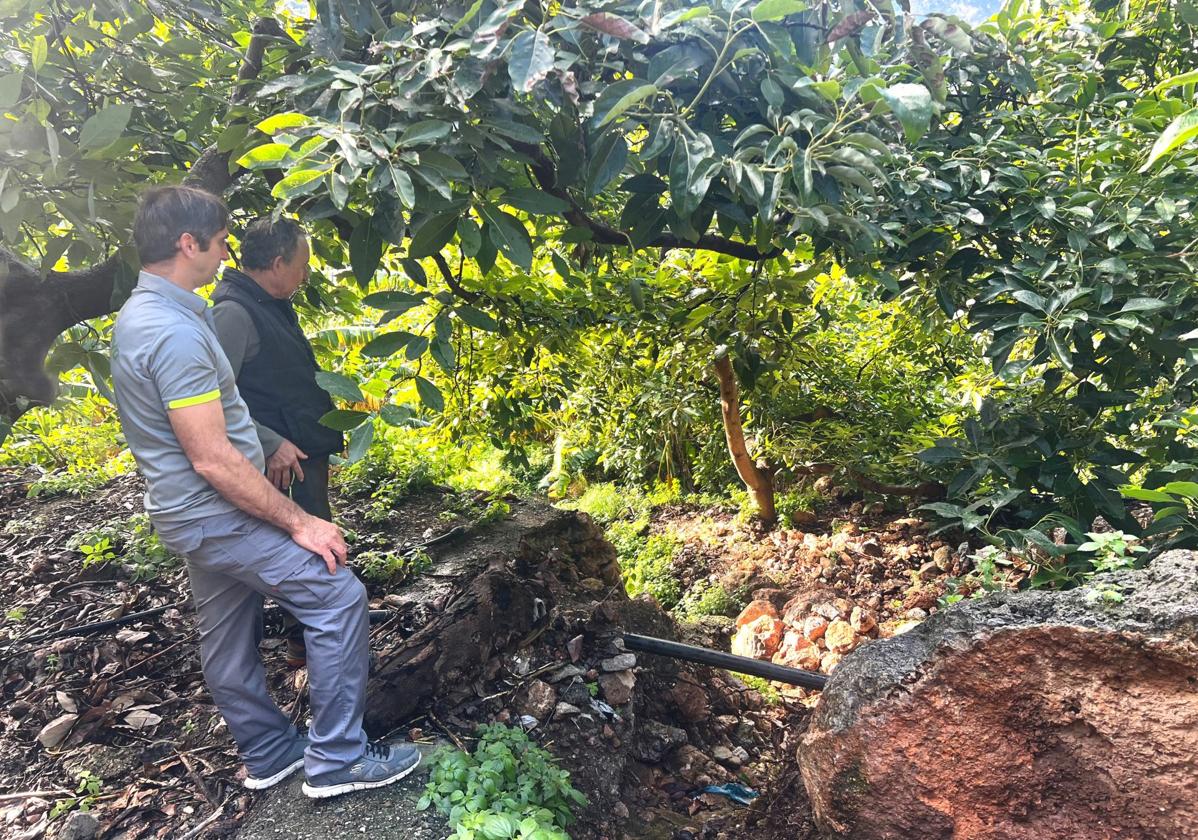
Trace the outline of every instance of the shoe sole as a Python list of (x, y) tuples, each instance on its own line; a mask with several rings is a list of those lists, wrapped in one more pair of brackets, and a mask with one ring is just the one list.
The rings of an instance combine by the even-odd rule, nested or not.
[(302, 768), (304, 764), (304, 760), (302, 757), (270, 777), (262, 778), (247, 777), (243, 783), (244, 787), (251, 790), (264, 790), (275, 786), (296, 771)]
[(391, 777), (381, 780), (370, 782), (354, 782), (335, 785), (321, 786), (313, 786), (305, 782), (302, 787), (302, 791), (305, 796), (315, 799), (330, 798), (348, 793), (379, 788), (389, 785), (401, 780), (414, 771), (422, 763), (419, 755), (416, 761), (410, 766)]

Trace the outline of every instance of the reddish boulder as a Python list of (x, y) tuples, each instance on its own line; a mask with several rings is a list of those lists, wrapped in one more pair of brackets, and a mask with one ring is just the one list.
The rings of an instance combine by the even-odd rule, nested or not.
[(879, 840), (938, 838), (957, 840), (1041, 840), (1192, 837), (1198, 813), (1198, 555), (1170, 551), (1145, 570), (1095, 578), (1089, 585), (1063, 593), (1036, 591), (1004, 594), (951, 606), (903, 635), (864, 646), (845, 657), (823, 692), (798, 754), (817, 823), (828, 837)]
[(771, 601), (766, 599), (759, 599), (751, 602), (745, 607), (736, 619), (736, 625), (738, 628), (751, 623), (763, 616), (767, 616), (774, 619), (779, 618), (777, 609)]

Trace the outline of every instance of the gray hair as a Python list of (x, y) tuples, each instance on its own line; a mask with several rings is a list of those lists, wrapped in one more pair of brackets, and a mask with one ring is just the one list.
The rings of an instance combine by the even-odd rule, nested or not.
[(304, 234), (299, 224), (288, 218), (273, 218), (268, 216), (258, 219), (248, 226), (240, 239), (240, 255), (243, 268), (254, 270), (265, 270), (270, 268), (276, 258), (282, 257), (285, 262), (291, 260)]

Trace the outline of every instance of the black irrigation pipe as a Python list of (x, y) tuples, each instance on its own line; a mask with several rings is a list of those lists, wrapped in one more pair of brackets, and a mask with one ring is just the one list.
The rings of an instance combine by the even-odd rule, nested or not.
[(623, 638), (626, 649), (655, 654), (721, 668), (735, 672), (800, 686), (805, 688), (822, 690), (829, 678), (822, 674), (788, 667), (727, 653), (671, 641), (629, 633), (624, 633)]

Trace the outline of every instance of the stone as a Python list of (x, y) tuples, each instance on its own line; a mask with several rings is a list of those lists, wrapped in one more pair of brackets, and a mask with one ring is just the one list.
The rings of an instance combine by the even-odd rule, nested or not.
[(879, 558), (883, 556), (883, 549), (880, 543), (875, 539), (868, 539), (862, 542), (860, 551), (870, 557)]
[(600, 664), (600, 669), (604, 672), (611, 672), (629, 670), (636, 666), (636, 659), (635, 654), (629, 653), (622, 653), (610, 658), (602, 660)]
[(827, 651), (823, 653), (820, 661), (819, 670), (826, 674), (830, 674), (835, 669), (842, 659), (842, 654), (831, 651)]
[(521, 714), (525, 714), (540, 720), (545, 720), (555, 707), (558, 701), (556, 689), (544, 681), (534, 680), (529, 686), (521, 702), (517, 704), (517, 711)]
[(915, 607), (907, 610), (904, 614), (904, 619), (915, 621), (924, 621), (928, 616), (927, 610), (917, 607)]
[(818, 646), (794, 631), (790, 631), (785, 636), (782, 644), (771, 660), (776, 664), (806, 670), (816, 670), (820, 665), (821, 652)]
[(938, 564), (933, 560), (929, 560), (921, 565), (918, 571), (921, 580), (928, 580), (937, 576), (941, 570)]
[(581, 713), (581, 709), (573, 704), (564, 702), (560, 702), (555, 705), (554, 714), (554, 718), (562, 718), (575, 716)]
[(554, 683), (561, 682), (585, 675), (586, 671), (584, 667), (573, 664), (565, 664), (560, 667), (548, 673), (545, 678), (547, 682)]
[(749, 763), (750, 759), (750, 755), (744, 747), (737, 746), (732, 749), (732, 760), (738, 765), (743, 765)]
[(733, 654), (755, 658), (768, 658), (776, 652), (781, 642), (785, 627), (782, 621), (768, 615), (762, 615), (753, 621), (739, 628), (732, 641), (731, 649)]
[(877, 622), (875, 617), (872, 612), (859, 606), (853, 608), (850, 618), (850, 626), (857, 634), (864, 634), (869, 632), (877, 626)]
[(682, 780), (696, 786), (710, 784), (715, 778), (724, 778), (727, 774), (712, 759), (690, 744), (683, 743), (669, 757), (669, 768)]
[[(862, 647), (840, 663), (822, 694), (797, 754), (815, 820), (824, 835), (865, 840), (906, 837), (964, 840), (1041, 840), (1046, 838), (1189, 837), (1198, 819), (1198, 726), (1198, 694), (1192, 685), (1198, 662), (1198, 554), (1175, 550), (1161, 555), (1145, 569), (1096, 576), (1084, 586), (1064, 592), (1040, 590), (995, 594), (948, 607), (902, 635)], [(1121, 601), (1106, 600), (1102, 595), (1117, 585)]]
[(804, 619), (801, 627), (802, 635), (810, 641), (814, 642), (823, 637), (830, 622), (825, 617), (817, 615), (811, 615)]
[(789, 516), (792, 527), (801, 528), (813, 527), (819, 523), (819, 518), (814, 512), (803, 509), (796, 509), (791, 512)]
[(583, 635), (579, 634), (568, 641), (567, 646), (567, 651), (570, 657), (572, 663), (576, 663), (581, 657), (583, 643), (584, 639)]
[(591, 696), (588, 688), (586, 684), (581, 678), (575, 677), (563, 688), (560, 689), (560, 699), (577, 706), (583, 706), (588, 704)]
[(730, 649), (732, 654), (754, 659), (765, 658), (765, 645), (748, 626), (738, 629), (731, 642)]
[(712, 749), (712, 758), (721, 763), (731, 763), (734, 754), (730, 748), (722, 745), (719, 745)]
[(90, 813), (76, 811), (71, 813), (56, 836), (56, 840), (91, 840), (98, 834), (100, 827), (98, 819)]
[(666, 755), (678, 747), (687, 743), (687, 736), (684, 730), (655, 721), (649, 720), (641, 723), (635, 736), (631, 741), (630, 751), (635, 759), (649, 763), (660, 763)]
[(710, 703), (705, 691), (699, 686), (687, 681), (679, 681), (670, 691), (669, 698), (675, 707), (679, 717), (687, 723), (698, 723), (710, 717), (711, 713)]
[(951, 549), (947, 546), (942, 546), (935, 549), (932, 556), (932, 561), (940, 571), (950, 571), (953, 554)]
[(824, 640), (828, 650), (839, 653), (846, 652), (854, 647), (856, 643), (856, 635), (851, 625), (848, 621), (838, 619), (829, 625), (825, 634)]
[(736, 626), (740, 628), (753, 622), (764, 615), (777, 620), (779, 616), (776, 606), (768, 599), (756, 599), (751, 602), (741, 611), (736, 620)]
[(631, 701), (635, 680), (635, 675), (630, 669), (601, 675), (598, 680), (601, 689), (605, 698), (610, 705), (615, 706), (623, 705)]

